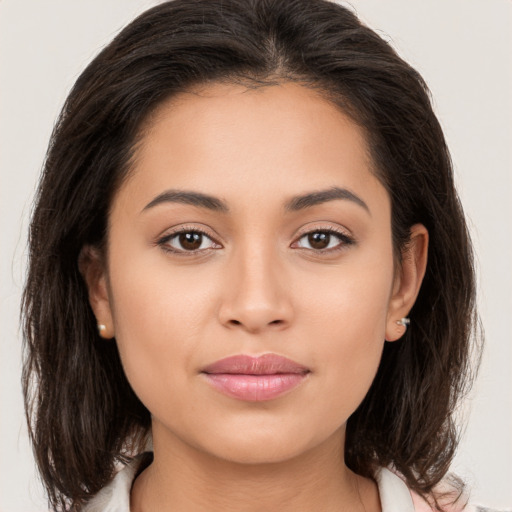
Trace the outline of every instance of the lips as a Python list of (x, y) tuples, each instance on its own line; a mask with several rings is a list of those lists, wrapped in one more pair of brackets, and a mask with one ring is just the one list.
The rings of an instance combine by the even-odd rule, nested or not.
[(259, 357), (244, 355), (232, 356), (218, 361), (204, 368), (201, 373), (205, 376), (208, 383), (225, 395), (245, 401), (265, 401), (279, 397), (291, 391), (307, 378), (310, 370), (306, 367), (284, 357), (273, 354), (266, 354)]

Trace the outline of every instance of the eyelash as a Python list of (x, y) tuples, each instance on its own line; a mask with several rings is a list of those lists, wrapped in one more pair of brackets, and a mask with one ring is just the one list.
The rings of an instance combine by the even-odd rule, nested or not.
[[(184, 233), (192, 233), (199, 234), (206, 237), (216, 244), (218, 243), (205, 231), (196, 227), (190, 227), (184, 226), (172, 232), (157, 240), (156, 244), (161, 247), (164, 251), (182, 257), (192, 257), (203, 251), (206, 251), (212, 248), (193, 250), (194, 251), (178, 250), (170, 247), (168, 244), (171, 240)], [(312, 251), (317, 254), (330, 254), (341, 251), (354, 244), (355, 240), (342, 231), (331, 226), (327, 228), (319, 228), (304, 232), (296, 239), (298, 241), (309, 235), (316, 233), (324, 233), (329, 235), (333, 235), (341, 241), (335, 248), (325, 249), (317, 249), (301, 248), (308, 251)]]

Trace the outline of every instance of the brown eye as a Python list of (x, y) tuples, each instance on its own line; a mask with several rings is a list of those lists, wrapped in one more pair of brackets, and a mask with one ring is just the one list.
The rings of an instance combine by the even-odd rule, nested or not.
[(180, 247), (188, 251), (197, 250), (201, 247), (203, 235), (201, 233), (193, 232), (186, 233), (180, 233), (178, 236), (178, 240)]
[(157, 242), (161, 247), (167, 251), (179, 254), (193, 253), (209, 249), (213, 249), (221, 247), (217, 244), (205, 233), (199, 230), (183, 229), (184, 230), (167, 235)]
[(315, 251), (329, 252), (331, 250), (341, 249), (354, 243), (352, 238), (342, 233), (332, 230), (317, 230), (304, 234), (298, 241), (298, 247), (308, 249)]
[(307, 235), (308, 241), (310, 245), (313, 249), (324, 249), (329, 246), (329, 244), (331, 237), (330, 233), (324, 232), (314, 232), (316, 233), (311, 233)]

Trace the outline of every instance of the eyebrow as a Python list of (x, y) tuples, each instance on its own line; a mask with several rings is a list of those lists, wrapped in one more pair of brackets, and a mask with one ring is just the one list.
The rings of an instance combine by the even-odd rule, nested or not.
[(186, 204), (219, 212), (225, 213), (229, 212), (229, 208), (225, 202), (213, 196), (197, 192), (174, 190), (167, 190), (156, 197), (144, 207), (143, 211), (150, 209), (163, 203), (177, 203)]
[(370, 214), (370, 210), (366, 203), (359, 197), (347, 189), (338, 187), (331, 187), (331, 188), (294, 197), (285, 204), (285, 210), (291, 212), (302, 210), (314, 206), (327, 202), (335, 200), (348, 200), (360, 206)]
[[(202, 208), (208, 209), (215, 212), (228, 213), (230, 210), (226, 202), (216, 197), (206, 194), (194, 191), (176, 190), (167, 190), (154, 198), (151, 202), (146, 205), (142, 211), (145, 211), (163, 203), (177, 203), (186, 204)], [(348, 200), (360, 206), (370, 214), (370, 209), (362, 199), (352, 192), (347, 189), (338, 187), (331, 187), (331, 188), (319, 191), (312, 192), (293, 197), (285, 203), (284, 208), (286, 212), (295, 212), (334, 200)]]

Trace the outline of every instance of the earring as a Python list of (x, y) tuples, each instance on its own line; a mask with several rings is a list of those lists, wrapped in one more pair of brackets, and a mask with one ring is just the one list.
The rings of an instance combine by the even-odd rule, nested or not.
[(410, 319), (406, 317), (404, 317), (397, 321), (396, 322), (397, 324), (403, 326), (403, 327), (407, 327), (410, 323)]
[(106, 325), (102, 324), (98, 324), (97, 327), (98, 331), (100, 335), (106, 330)]

